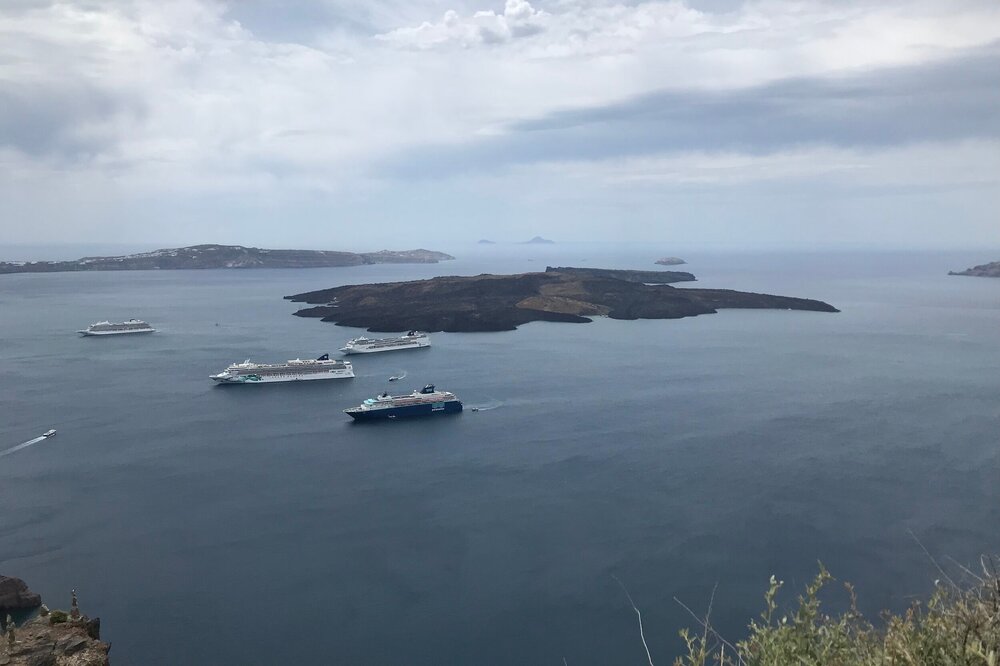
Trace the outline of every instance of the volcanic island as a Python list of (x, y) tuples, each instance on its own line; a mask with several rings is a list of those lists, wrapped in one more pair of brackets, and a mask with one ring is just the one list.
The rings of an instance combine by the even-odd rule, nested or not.
[(545, 271), (507, 275), (445, 276), (423, 280), (342, 286), (286, 296), (286, 300), (313, 305), (295, 312), (295, 316), (316, 318), (342, 326), (365, 328), (373, 332), (416, 330), (431, 332), (481, 332), (515, 330), (519, 325), (534, 321), (586, 323), (599, 316), (625, 320), (646, 319), (673, 319), (715, 313), (720, 309), (777, 309), (834, 313), (839, 311), (830, 304), (817, 300), (720, 289), (676, 288), (670, 284), (695, 281), (695, 276), (686, 272), (547, 267)]

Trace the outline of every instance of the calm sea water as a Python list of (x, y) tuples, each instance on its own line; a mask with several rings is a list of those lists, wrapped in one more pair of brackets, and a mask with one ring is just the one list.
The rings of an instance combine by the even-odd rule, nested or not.
[[(511, 333), (435, 335), (432, 350), (356, 358), (356, 380), (287, 386), (215, 387), (207, 377), (237, 359), (270, 361), (332, 352), (359, 331), (294, 317), (286, 294), (345, 283), (542, 268), (546, 264), (650, 268), (648, 252), (560, 246), (552, 248), (478, 249), (446, 264), (306, 270), (101, 273), (0, 276), (0, 450), (17, 445), (54, 426), (59, 436), (0, 458), (0, 572), (25, 578), (53, 606), (68, 606), (70, 588), (77, 588), (85, 611), (101, 616), (115, 664), (379, 664), (617, 664), (645, 662), (634, 614), (613, 576), (625, 583), (640, 608), (654, 661), (668, 663), (680, 648), (676, 630), (693, 623), (673, 597), (703, 613), (716, 584), (713, 619), (721, 632), (738, 640), (773, 572), (797, 592), (822, 561), (838, 578), (857, 582), (864, 610), (897, 609), (930, 590), (937, 573), (910, 533), (943, 561), (973, 562), (980, 553), (1000, 552), (1000, 280), (947, 277), (945, 271), (998, 257), (976, 254), (687, 255), (702, 284), (820, 298), (844, 310), (839, 314), (741, 310), (676, 321), (599, 321), (585, 325), (533, 323)], [(410, 390), (429, 381), (456, 392), (467, 404), (496, 408), (421, 421), (354, 426), (340, 410), (386, 388)], [(96, 319), (146, 318), (161, 332), (137, 338), (83, 339), (72, 333)], [(406, 380), (390, 386), (387, 376), (406, 370)]]

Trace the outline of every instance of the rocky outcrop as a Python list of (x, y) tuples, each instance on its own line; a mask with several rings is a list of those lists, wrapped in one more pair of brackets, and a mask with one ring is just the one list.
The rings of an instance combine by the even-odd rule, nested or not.
[(50, 262), (0, 262), (0, 273), (95, 271), (202, 269), (299, 268), (333, 267), (391, 263), (433, 263), (454, 259), (451, 255), (423, 249), (400, 251), (383, 250), (378, 252), (365, 253), (313, 250), (277, 250), (225, 245), (198, 245), (188, 247), (156, 250), (152, 252), (110, 257), (86, 257), (72, 261)]
[(38, 608), (41, 604), (41, 597), (30, 590), (25, 582), (18, 578), (4, 576), (0, 575), (0, 613), (4, 614), (11, 611)]
[(668, 266), (677, 265), (682, 265), (687, 263), (685, 260), (678, 257), (664, 257), (653, 262), (658, 265), (664, 265)]
[[(43, 605), (37, 616), (19, 625), (15, 624), (9, 614), (3, 624), (4, 634), (0, 643), (0, 666), (109, 666), (110, 644), (100, 640), (100, 619), (88, 617), (80, 612), (75, 590), (72, 592), (70, 612), (58, 610), (51, 611)], [(40, 605), (40, 597), (37, 602), (33, 607)]]
[(100, 640), (100, 619), (91, 619), (81, 615), (79, 619), (70, 618), (65, 612), (55, 611), (45, 616), (39, 616), (12, 630), (9, 626), (0, 641), (0, 666), (109, 666), (110, 644)]
[(1000, 277), (1000, 262), (993, 262), (980, 265), (958, 272), (949, 272), (949, 275), (969, 276), (980, 277)]
[(522, 243), (523, 244), (553, 244), (556, 242), (539, 236), (536, 236), (531, 239)]
[(670, 319), (713, 313), (722, 308), (765, 308), (838, 312), (832, 305), (815, 300), (715, 289), (678, 289), (665, 283), (692, 280), (695, 276), (666, 271), (627, 271), (562, 267), (549, 268), (544, 272), (509, 275), (450, 276), (417, 281), (344, 286), (288, 296), (289, 300), (316, 305), (294, 313), (303, 317), (314, 317), (340, 325), (366, 328), (371, 331), (395, 331), (410, 330), (461, 332), (511, 330), (522, 324), (533, 321), (585, 323), (592, 316), (606, 316), (616, 319)]

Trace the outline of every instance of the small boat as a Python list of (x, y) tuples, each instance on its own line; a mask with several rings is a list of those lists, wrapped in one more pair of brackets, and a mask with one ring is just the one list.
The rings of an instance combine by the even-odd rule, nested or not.
[(55, 429), (51, 429), (42, 434), (42, 437), (48, 438), (53, 436), (56, 435), (57, 431)]
[(397, 381), (402, 378), (398, 376), (393, 375), (395, 376), (390, 376), (388, 379), (388, 381), (392, 382), (393, 381)]

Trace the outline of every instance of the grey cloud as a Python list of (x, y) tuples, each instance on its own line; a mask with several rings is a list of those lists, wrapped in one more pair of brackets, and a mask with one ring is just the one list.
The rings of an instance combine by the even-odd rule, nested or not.
[(876, 70), (844, 76), (790, 79), (766, 85), (726, 91), (666, 90), (601, 107), (569, 110), (511, 124), (504, 134), (478, 139), (464, 146), (427, 146), (403, 155), (383, 167), (392, 176), (431, 177), (506, 166), (552, 161), (596, 160), (695, 151), (734, 151), (756, 155), (777, 152), (798, 146), (883, 147), (921, 142), (1000, 137), (1000, 44), (929, 64)]
[(116, 138), (107, 126), (119, 112), (138, 112), (138, 105), (128, 100), (91, 87), (64, 85), (58, 87), (0, 82), (0, 147), (8, 147), (33, 156), (49, 156), (72, 160), (95, 154), (113, 144)]

